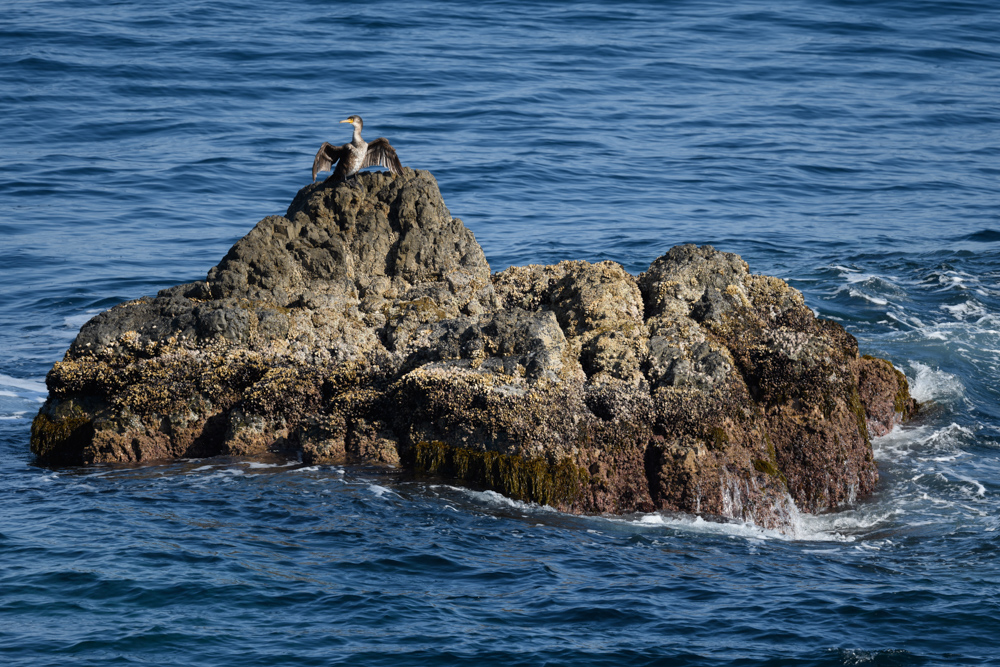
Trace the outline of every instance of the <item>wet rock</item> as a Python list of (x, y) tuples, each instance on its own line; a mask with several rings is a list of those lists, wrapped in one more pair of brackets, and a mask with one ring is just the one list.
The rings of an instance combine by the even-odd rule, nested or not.
[(894, 425), (898, 424), (918, 411), (918, 404), (909, 394), (909, 386), (906, 377), (888, 361), (865, 354), (859, 362), (859, 399), (865, 410), (866, 423), (871, 436), (881, 436), (889, 432)]
[(43, 464), (63, 465), (225, 454), (241, 456), (296, 455), (311, 463), (362, 463), (405, 467), (575, 512), (684, 511), (780, 527), (789, 519), (791, 502), (810, 512), (835, 507), (872, 491), (877, 475), (870, 441), (916, 410), (904, 377), (885, 360), (859, 356), (856, 340), (837, 324), (817, 319), (796, 290), (777, 278), (753, 275), (740, 257), (705, 246), (676, 246), (636, 278), (612, 262), (565, 261), (551, 266), (514, 267), (493, 275), (471, 232), (450, 215), (429, 172), (406, 170), (402, 176), (364, 173), (350, 183), (308, 185), (299, 192), (284, 215), (264, 218), (201, 280), (114, 307), (89, 321), (47, 378), (49, 397), (32, 425), (32, 449)]

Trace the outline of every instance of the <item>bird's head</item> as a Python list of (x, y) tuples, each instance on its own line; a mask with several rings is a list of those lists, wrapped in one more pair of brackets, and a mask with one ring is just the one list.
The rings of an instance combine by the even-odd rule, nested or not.
[(352, 115), (345, 120), (339, 121), (342, 123), (350, 123), (356, 128), (360, 131), (363, 127), (363, 123), (361, 117), (356, 115)]

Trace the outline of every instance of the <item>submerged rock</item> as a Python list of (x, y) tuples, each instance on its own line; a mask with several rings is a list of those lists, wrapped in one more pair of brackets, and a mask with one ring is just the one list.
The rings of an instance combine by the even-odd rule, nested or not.
[(783, 526), (790, 515), (789, 497), (806, 512), (832, 508), (872, 491), (877, 478), (870, 440), (916, 410), (904, 377), (888, 361), (859, 355), (856, 340), (836, 323), (816, 318), (796, 290), (777, 278), (750, 274), (742, 258), (707, 247), (676, 246), (636, 279), (613, 262), (566, 261), (552, 266), (513, 267), (494, 275), (472, 233), (449, 213), (429, 172), (406, 170), (403, 176), (365, 173), (350, 184), (311, 184), (298, 193), (285, 215), (265, 218), (230, 250), (205, 279), (119, 305), (90, 320), (46, 379), (50, 395), (32, 425), (32, 450), (43, 464), (60, 465), (218, 455), (259, 456), (277, 452), (317, 463), (380, 463), (432, 474), (573, 512), (681, 511)]

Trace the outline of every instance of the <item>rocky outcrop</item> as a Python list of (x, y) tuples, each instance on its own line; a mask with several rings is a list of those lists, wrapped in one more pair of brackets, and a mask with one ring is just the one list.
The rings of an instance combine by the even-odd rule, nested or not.
[(407, 169), (403, 175), (363, 174), (350, 183), (313, 184), (301, 190), (284, 215), (262, 219), (202, 280), (119, 305), (89, 321), (47, 379), (50, 396), (32, 425), (32, 448), (42, 463), (57, 465), (219, 455), (260, 456), (276, 452), (315, 462), (381, 463), (448, 478), (574, 512), (682, 511), (782, 526), (788, 519), (790, 497), (806, 512), (832, 508), (873, 490), (877, 477), (870, 440), (916, 410), (904, 377), (887, 361), (859, 355), (856, 340), (836, 323), (815, 318), (799, 293), (777, 278), (750, 274), (740, 257), (705, 246), (676, 246), (636, 279), (613, 262), (514, 267), (493, 275), (472, 233), (448, 213), (431, 174)]

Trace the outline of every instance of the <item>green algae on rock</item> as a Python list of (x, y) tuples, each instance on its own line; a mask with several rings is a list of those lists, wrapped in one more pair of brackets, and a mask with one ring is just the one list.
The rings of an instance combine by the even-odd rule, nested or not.
[(431, 474), (573, 512), (684, 511), (781, 527), (789, 520), (789, 497), (806, 512), (831, 508), (873, 491), (877, 476), (870, 440), (917, 410), (904, 376), (887, 361), (859, 354), (856, 340), (837, 324), (816, 318), (797, 291), (778, 278), (750, 274), (742, 258), (704, 246), (674, 247), (636, 278), (612, 262), (565, 261), (551, 266), (513, 267), (494, 275), (471, 232), (450, 215), (429, 172), (406, 169), (401, 177), (366, 172), (349, 184), (312, 184), (300, 190), (285, 215), (264, 218), (201, 280), (116, 306), (89, 321), (47, 377), (49, 396), (32, 426), (32, 450), (44, 465), (143, 461), (176, 457), (297, 455), (311, 463), (374, 463)]

